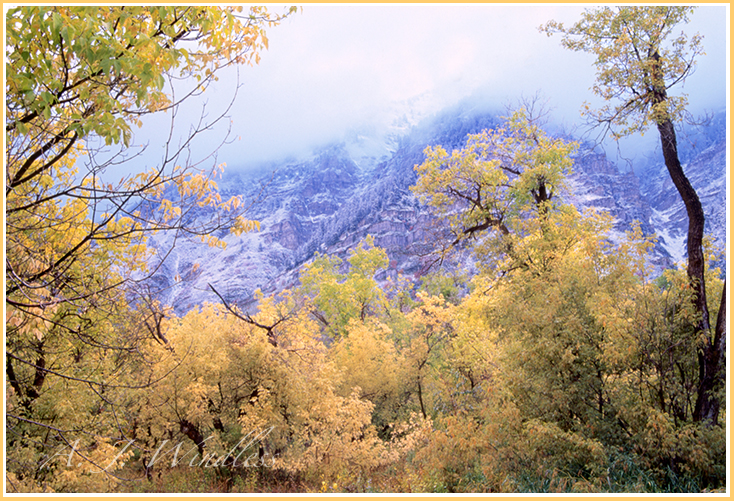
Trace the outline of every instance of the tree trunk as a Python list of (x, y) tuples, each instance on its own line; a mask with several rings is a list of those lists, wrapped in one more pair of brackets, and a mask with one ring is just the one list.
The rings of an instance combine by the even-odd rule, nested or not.
[(180, 427), (180, 431), (189, 438), (196, 444), (199, 455), (201, 455), (203, 461), (204, 455), (205, 439), (198, 429), (199, 428), (185, 419), (181, 419), (179, 423)]
[(702, 241), (703, 241), (705, 218), (701, 202), (696, 192), (690, 183), (683, 170), (678, 157), (676, 136), (673, 124), (669, 119), (658, 124), (662, 148), (666, 166), (673, 182), (682, 198), (686, 208), (688, 219), (687, 249), (688, 257), (687, 273), (694, 289), (694, 299), (697, 309), (701, 314), (701, 327), (705, 332), (710, 332), (709, 314), (707, 307), (704, 274), (704, 261)]
[(419, 377), (418, 384), (418, 396), (422, 415), (425, 420), (427, 418), (427, 414), (425, 408), (423, 400), (422, 391), (422, 387), (420, 378)]
[(726, 314), (726, 281), (723, 289), (713, 340), (713, 343), (710, 336), (706, 337), (703, 348), (699, 353), (699, 384), (696, 403), (693, 416), (696, 421), (704, 421), (711, 425), (717, 424), (720, 410), (720, 403), (716, 395), (725, 382), (725, 366), (726, 334), (725, 330)]
[[(721, 348), (725, 346), (725, 327), (717, 321), (716, 334), (712, 337), (705, 285), (704, 269), (703, 241), (705, 218), (701, 202), (697, 194), (683, 170), (678, 156), (676, 136), (672, 120), (666, 119), (659, 122), (657, 126), (660, 135), (663, 154), (670, 177), (683, 200), (688, 218), (687, 250), (688, 258), (687, 272), (693, 292), (693, 299), (699, 318), (696, 327), (697, 333), (702, 333), (698, 356), (699, 368), (699, 379), (696, 402), (693, 417), (696, 422), (706, 421), (710, 426), (717, 423), (720, 404), (714, 392), (722, 376), (720, 369), (724, 354)], [(725, 318), (726, 302), (723, 294), (718, 318)]]

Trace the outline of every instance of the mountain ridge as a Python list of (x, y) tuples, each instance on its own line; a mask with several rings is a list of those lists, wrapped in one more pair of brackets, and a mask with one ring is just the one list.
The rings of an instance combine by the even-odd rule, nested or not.
[[(254, 291), (259, 288), (267, 295), (297, 284), (299, 269), (317, 253), (336, 255), (343, 258), (367, 235), (373, 235), (376, 244), (387, 251), (391, 265), (377, 278), (382, 280), (402, 275), (417, 281), (428, 266), (432, 225), (436, 222), (427, 207), (421, 206), (409, 188), (416, 180), (414, 166), (422, 162), (424, 148), (430, 144), (440, 144), (449, 150), (463, 146), (466, 135), (500, 124), (496, 113), (462, 113), (440, 115), (381, 146), (387, 153), (379, 157), (366, 155), (354, 158), (362, 150), (351, 143), (336, 143), (320, 149), (302, 160), (284, 162), (257, 173), (230, 172), (225, 174), (220, 184), (222, 195), (242, 195), (247, 199), (261, 197), (247, 216), (261, 221), (261, 232), (239, 236), (220, 235), (228, 245), (225, 250), (211, 249), (196, 242), (180, 242), (155, 278), (161, 300), (180, 314), (207, 301), (213, 302), (218, 300), (208, 287), (210, 282), (228, 299), (245, 307), (252, 304)], [(592, 208), (609, 212), (616, 218), (610, 239), (619, 241), (634, 221), (639, 221), (645, 235), (659, 234), (652, 262), (658, 270), (675, 265), (681, 259), (681, 230), (687, 223), (676, 199), (677, 193), (666, 184), (666, 172), (661, 162), (649, 161), (640, 177), (632, 170), (622, 171), (602, 153), (583, 145), (575, 156), (574, 168), (567, 180), (570, 190), (566, 198), (579, 208)], [(705, 150), (687, 153), (692, 182), (700, 192), (708, 218), (707, 227), (723, 243), (726, 237), (725, 135), (710, 130)], [(154, 246), (162, 249), (171, 243), (163, 238), (154, 241)], [(471, 271), (471, 262), (458, 263)]]

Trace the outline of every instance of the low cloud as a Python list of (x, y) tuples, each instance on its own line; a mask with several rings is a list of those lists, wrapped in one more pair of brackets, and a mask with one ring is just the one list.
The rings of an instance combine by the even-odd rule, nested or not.
[[(268, 30), (270, 49), (262, 54), (261, 65), (239, 69), (241, 88), (231, 112), (233, 143), (222, 148), (219, 158), (234, 167), (303, 153), (313, 146), (337, 140), (354, 127), (392, 120), (393, 109), (413, 99), (421, 104), (420, 114), (432, 113), (474, 94), (502, 104), (540, 91), (554, 109), (554, 119), (569, 126), (577, 122), (583, 101), (595, 101), (590, 89), (594, 79), (593, 57), (561, 48), (559, 36), (549, 38), (536, 29), (552, 18), (569, 24), (577, 20), (583, 8), (572, 6), (418, 5), (305, 5), (303, 12)], [(697, 71), (685, 85), (693, 109), (722, 107), (726, 96), (726, 7), (700, 7), (687, 31), (703, 33), (707, 55), (700, 58)], [(235, 73), (225, 75), (207, 97), (212, 114), (224, 108), (236, 81)], [(145, 127), (136, 137), (155, 137), (155, 128)], [(190, 106), (190, 116), (180, 115), (181, 120), (192, 119), (196, 106)], [(227, 128), (219, 127), (213, 134), (222, 136)]]

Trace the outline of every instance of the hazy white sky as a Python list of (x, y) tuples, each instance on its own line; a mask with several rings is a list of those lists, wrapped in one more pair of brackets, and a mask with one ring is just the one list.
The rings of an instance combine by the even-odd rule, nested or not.
[[(594, 100), (590, 89), (595, 78), (591, 55), (563, 50), (558, 36), (549, 37), (538, 32), (538, 26), (552, 19), (570, 24), (577, 20), (584, 6), (445, 4), (317, 5), (305, 4), (302, 11), (268, 31), (270, 45), (259, 65), (240, 69), (241, 91), (231, 112), (233, 132), (242, 138), (221, 151), (219, 159), (232, 166), (299, 153), (308, 147), (337, 139), (350, 129), (366, 123), (387, 121), (399, 104), (418, 99), (424, 112), (436, 111), (473, 94), (500, 105), (537, 91), (549, 100), (556, 120), (569, 125), (577, 123), (582, 102)], [(702, 33), (707, 54), (699, 59), (697, 70), (685, 85), (693, 110), (723, 108), (727, 93), (727, 8), (723, 5), (699, 7), (685, 31)], [(234, 77), (226, 76), (207, 94), (211, 110), (223, 107), (223, 98), (229, 97)], [(140, 142), (155, 134), (155, 123), (135, 135)]]

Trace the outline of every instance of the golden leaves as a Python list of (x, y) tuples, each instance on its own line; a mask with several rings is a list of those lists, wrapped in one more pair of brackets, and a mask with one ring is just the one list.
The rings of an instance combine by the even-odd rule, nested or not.
[(425, 162), (415, 167), (419, 179), (411, 189), (425, 203), (429, 204), (444, 223), (447, 231), (445, 250), (457, 245), (462, 241), (471, 239), (476, 252), (484, 260), (490, 253), (507, 254), (513, 247), (513, 235), (522, 233), (527, 221), (547, 220), (566, 210), (556, 195), (563, 188), (565, 177), (570, 173), (572, 164), (571, 154), (576, 150), (578, 144), (547, 135), (525, 108), (515, 112), (496, 128), (468, 135), (464, 147), (449, 154), (440, 146), (425, 148)]

